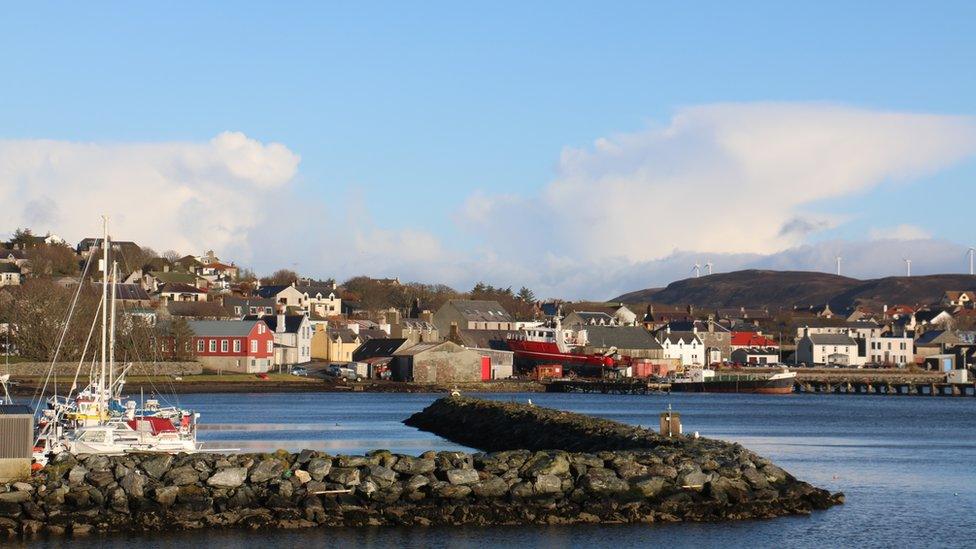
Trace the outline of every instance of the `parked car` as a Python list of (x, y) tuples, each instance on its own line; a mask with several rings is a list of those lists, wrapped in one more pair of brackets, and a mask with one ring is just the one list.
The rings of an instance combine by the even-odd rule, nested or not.
[(269, 377), (267, 373), (260, 373), (256, 374), (256, 377), (263, 380), (267, 380), (270, 378)]
[(333, 364), (329, 366), (328, 375), (338, 378), (353, 381), (361, 380), (363, 377), (357, 374), (355, 369), (345, 366), (337, 364)]
[(297, 376), (308, 377), (308, 370), (304, 367), (296, 366), (298, 367), (293, 367), (291, 371), (291, 375)]

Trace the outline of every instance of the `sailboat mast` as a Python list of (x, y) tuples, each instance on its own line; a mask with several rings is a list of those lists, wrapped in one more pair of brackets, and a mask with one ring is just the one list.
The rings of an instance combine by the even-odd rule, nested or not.
[(101, 366), (98, 387), (99, 397), (99, 402), (102, 404), (100, 413), (104, 411), (104, 393), (106, 373), (106, 366), (108, 339), (108, 263), (109, 256), (108, 225), (108, 216), (102, 216), (103, 222), (103, 231), (102, 250), (103, 254), (102, 263), (102, 298), (104, 304), (102, 308)]
[(116, 328), (117, 270), (117, 262), (113, 260), (112, 267), (111, 298), (110, 333), (109, 342), (109, 365), (108, 388), (111, 394), (115, 381), (115, 350)]

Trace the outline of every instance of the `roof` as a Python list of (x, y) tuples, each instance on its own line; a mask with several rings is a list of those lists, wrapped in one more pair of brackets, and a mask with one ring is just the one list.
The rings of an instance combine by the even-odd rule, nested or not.
[(149, 300), (150, 298), (146, 290), (137, 284), (115, 284), (115, 297), (120, 300)]
[(340, 341), (344, 343), (354, 343), (357, 339), (359, 337), (357, 333), (348, 328), (327, 328), (327, 336), (336, 341)]
[(16, 272), (17, 274), (21, 272), (19, 268), (15, 264), (11, 263), (0, 263), (0, 272), (12, 273)]
[(778, 350), (774, 347), (753, 346), (751, 347), (745, 347), (732, 351), (733, 354), (738, 352), (739, 353), (754, 354), (763, 355), (778, 354)]
[(259, 296), (265, 298), (270, 298), (275, 296), (282, 291), (286, 289), (291, 287), (291, 285), (270, 285), (268, 286), (262, 286), (254, 292)]
[(170, 271), (152, 271), (148, 274), (161, 283), (167, 284), (172, 283), (195, 284), (197, 279), (196, 275), (189, 273)]
[(770, 338), (752, 332), (737, 331), (732, 332), (731, 341), (731, 345), (745, 347), (763, 347), (776, 346), (778, 345), (776, 341)]
[(24, 405), (5, 404), (7, 405), (0, 405), (0, 415), (26, 415), (33, 416), (33, 413), (29, 407)]
[(187, 322), (191, 330), (198, 336), (237, 336), (242, 337), (250, 335), (250, 334), (256, 324), (263, 322), (262, 320), (192, 320)]
[(510, 314), (496, 301), (474, 300), (450, 300), (448, 304), (456, 309), (467, 321), (498, 322), (512, 322), (513, 320)]
[(223, 298), (223, 302), (224, 306), (231, 307), (238, 306), (245, 307), (249, 307), (253, 306), (262, 308), (267, 307), (274, 307), (276, 304), (273, 299), (256, 297), (245, 298), (228, 296)]
[(460, 337), (460, 341), (454, 342), (470, 348), (474, 348), (489, 349), (503, 351), (509, 351), (507, 340), (510, 335), (516, 334), (519, 332), (503, 330), (478, 330), (458, 329), (457, 333)]
[(422, 342), (406, 348), (402, 348), (394, 352), (394, 356), (414, 356), (423, 352), (428, 351), (447, 344), (456, 345), (453, 342), (445, 341), (439, 342)]
[(916, 322), (930, 322), (940, 315), (944, 313), (948, 314), (947, 310), (941, 309), (934, 309), (930, 310), (916, 311), (915, 316)]
[(662, 349), (662, 345), (646, 330), (642, 327), (626, 326), (586, 326), (588, 344), (595, 347), (605, 348), (616, 347), (620, 349)]
[(334, 293), (338, 298), (340, 292), (337, 287), (335, 289), (331, 283), (297, 283), (295, 286), (299, 291), (309, 296), (314, 296), (320, 294), (324, 297)]
[(352, 357), (354, 361), (360, 361), (369, 358), (384, 356), (392, 356), (402, 346), (406, 343), (407, 339), (397, 338), (386, 338), (382, 339), (372, 339), (364, 343), (354, 351)]
[(206, 294), (207, 291), (190, 284), (178, 283), (165, 283), (160, 290), (161, 293), (199, 293)]
[[(285, 323), (284, 330), (285, 333), (297, 333), (306, 317), (303, 315), (283, 315)], [(277, 331), (278, 321), (278, 315), (266, 315), (260, 318), (268, 325), (270, 330)], [(248, 315), (244, 317), (244, 321), (253, 320), (257, 320), (257, 317)]]
[(0, 249), (0, 257), (5, 258), (11, 257), (11, 256), (15, 259), (19, 260), (23, 259), (27, 259), (27, 255), (26, 251), (17, 249)]
[(816, 333), (807, 335), (813, 344), (818, 345), (848, 346), (856, 346), (857, 344), (852, 338), (845, 334), (834, 334), (830, 333), (826, 334), (818, 334)]
[(701, 340), (697, 333), (692, 332), (672, 331), (670, 333), (664, 332), (660, 334), (662, 337), (662, 344), (665, 340), (671, 344), (675, 344), (681, 342), (686, 342), (690, 343), (696, 340), (701, 344)]
[(583, 323), (587, 325), (596, 324), (610, 324), (616, 322), (615, 318), (605, 312), (581, 311), (575, 311), (566, 316), (574, 315), (578, 316)]
[(216, 270), (227, 270), (236, 269), (236, 266), (229, 265), (218, 262), (213, 262), (208, 264), (204, 265), (204, 267)]
[(926, 345), (935, 345), (943, 343), (957, 343), (960, 339), (955, 334), (947, 330), (930, 330), (923, 333), (916, 339), (915, 344), (923, 346)]

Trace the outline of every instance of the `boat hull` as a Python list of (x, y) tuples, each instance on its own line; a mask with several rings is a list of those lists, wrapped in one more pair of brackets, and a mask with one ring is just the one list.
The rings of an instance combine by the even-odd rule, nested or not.
[(767, 394), (789, 394), (793, 392), (794, 378), (786, 378), (782, 379), (745, 379), (711, 380), (700, 382), (672, 382), (670, 391), (677, 392), (722, 393)]

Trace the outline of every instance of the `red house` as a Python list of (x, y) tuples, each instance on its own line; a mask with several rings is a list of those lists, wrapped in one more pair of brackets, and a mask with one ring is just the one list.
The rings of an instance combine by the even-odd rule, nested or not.
[(744, 348), (778, 348), (779, 344), (776, 340), (754, 332), (738, 331), (734, 331), (731, 335), (731, 340), (730, 342), (732, 350)]
[(192, 346), (198, 360), (207, 370), (227, 371), (247, 373), (263, 373), (271, 369), (274, 352), (274, 339), (273, 334), (262, 320), (237, 321), (233, 320), (198, 320), (187, 322), (194, 334)]

